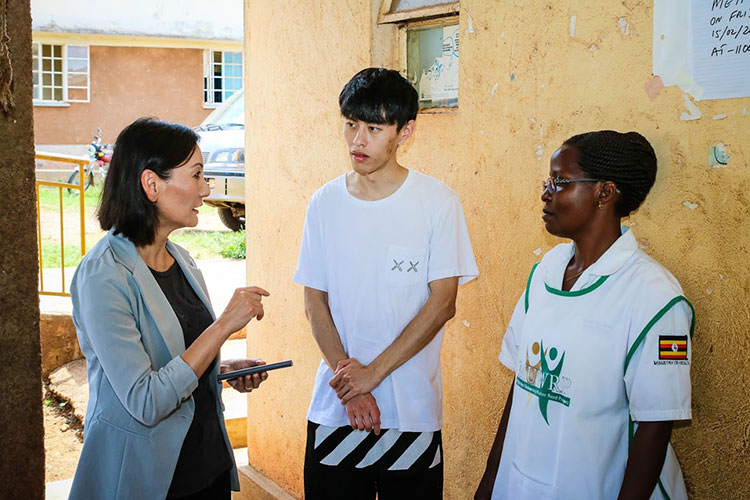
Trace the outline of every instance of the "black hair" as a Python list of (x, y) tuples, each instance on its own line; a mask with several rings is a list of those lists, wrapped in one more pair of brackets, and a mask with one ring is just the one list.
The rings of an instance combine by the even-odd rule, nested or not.
[(565, 141), (562, 145), (575, 147), (579, 151), (578, 166), (586, 175), (595, 178), (614, 182), (622, 194), (615, 208), (620, 218), (628, 215), (642, 204), (654, 183), (657, 169), (657, 161), (655, 153), (649, 141), (639, 133), (633, 131), (625, 133), (608, 130), (601, 130), (576, 135)]
[(347, 119), (363, 121), (367, 123), (397, 125), (398, 131), (411, 120), (416, 119), (418, 108), (418, 93), (412, 84), (397, 71), (383, 68), (367, 68), (357, 73), (344, 87), (339, 96), (339, 102), (341, 113)]
[(167, 122), (148, 117), (143, 117), (136, 120), (121, 131), (116, 141), (111, 161), (103, 188), (97, 215), (102, 229), (107, 230), (114, 228), (116, 234), (120, 232), (137, 246), (144, 246), (154, 242), (158, 221), (158, 215), (156, 205), (148, 199), (141, 185), (141, 174), (147, 168), (163, 179), (169, 179), (171, 170), (184, 164), (193, 153), (200, 137), (191, 129), (182, 125)]

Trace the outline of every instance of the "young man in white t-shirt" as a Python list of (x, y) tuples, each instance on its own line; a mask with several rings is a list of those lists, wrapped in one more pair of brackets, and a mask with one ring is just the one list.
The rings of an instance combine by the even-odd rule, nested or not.
[(370, 67), (356, 74), (338, 96), (352, 170), (325, 184), (310, 198), (298, 264), (293, 281), (305, 286), (305, 310), (322, 355), (308, 414), (308, 433), (305, 464), (305, 499), (327, 498), (370, 499), (415, 498), (442, 499), (441, 388), (439, 356), (444, 323), (454, 316), (457, 287), (478, 275), (461, 204), (454, 192), (440, 181), (401, 166), (396, 159), (397, 148), (413, 135), (419, 99), (414, 87), (396, 71)]

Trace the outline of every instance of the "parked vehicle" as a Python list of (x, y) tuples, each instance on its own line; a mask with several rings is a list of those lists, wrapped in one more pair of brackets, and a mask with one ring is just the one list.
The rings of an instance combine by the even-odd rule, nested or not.
[(218, 207), (219, 218), (225, 226), (233, 231), (238, 231), (245, 228), (245, 188), (244, 184), (245, 174), (244, 148), (229, 148), (215, 151), (211, 157), (215, 160), (204, 165), (204, 176), (211, 189), (211, 194), (203, 200), (206, 204)]
[(245, 174), (245, 125), (244, 90), (234, 94), (224, 103), (207, 117), (196, 130), (200, 137), (200, 144), (204, 161), (204, 175), (211, 188), (211, 194), (203, 200), (206, 204), (217, 207), (219, 218), (225, 226), (234, 231), (238, 231), (245, 228), (245, 190), (244, 186)]
[[(94, 139), (88, 147), (88, 152), (90, 160), (89, 165), (84, 167), (84, 190), (94, 183), (94, 174), (98, 173), (102, 181), (105, 179), (107, 171), (113, 152), (113, 145), (109, 144), (102, 144), (101, 139), (102, 134), (101, 129), (97, 127), (97, 135), (93, 135)], [(79, 185), (80, 166), (77, 165), (75, 169), (68, 179), (67, 183)], [(68, 193), (77, 194), (79, 190), (68, 188)]]

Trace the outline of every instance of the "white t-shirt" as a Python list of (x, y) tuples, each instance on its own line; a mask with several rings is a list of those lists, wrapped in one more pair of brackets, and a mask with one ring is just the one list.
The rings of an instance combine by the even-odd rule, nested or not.
[[(583, 274), (568, 293), (560, 289), (565, 269), (574, 251), (572, 243), (558, 245), (545, 255), (530, 279), (526, 294), (519, 300), (505, 335), (499, 360), (516, 374), (512, 406), (502, 455), (492, 499), (616, 499), (623, 479), (629, 448), (629, 416), (635, 422), (691, 419), (690, 361), (691, 357), (692, 311), (677, 281), (668, 271), (639, 249), (634, 235), (628, 230)], [(673, 450), (669, 447), (661, 478), (651, 498), (663, 498), (660, 490), (663, 486), (673, 500), (686, 498), (683, 478)]]
[[(456, 276), (462, 285), (478, 275), (462, 207), (455, 193), (438, 180), (411, 170), (403, 183), (391, 196), (375, 201), (366, 201), (355, 198), (347, 191), (345, 174), (321, 187), (311, 198), (308, 206), (298, 265), (293, 280), (302, 285), (327, 292), (333, 320), (346, 353), (367, 366), (395, 340), (421, 309), (430, 294), (428, 282)], [(381, 427), (407, 431), (437, 431), (442, 426), (441, 383), (439, 356), (443, 332), (442, 328), (428, 345), (387, 377), (372, 391), (381, 412)], [(309, 421), (333, 427), (350, 425), (345, 409), (328, 383), (334, 375), (321, 359), (308, 415)]]

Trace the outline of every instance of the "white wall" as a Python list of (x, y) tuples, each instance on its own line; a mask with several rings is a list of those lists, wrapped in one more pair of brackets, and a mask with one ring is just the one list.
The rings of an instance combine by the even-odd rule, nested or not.
[(243, 0), (67, 0), (32, 0), (31, 4), (33, 32), (54, 32), (93, 33), (124, 35), (156, 36), (218, 40), (243, 41)]

